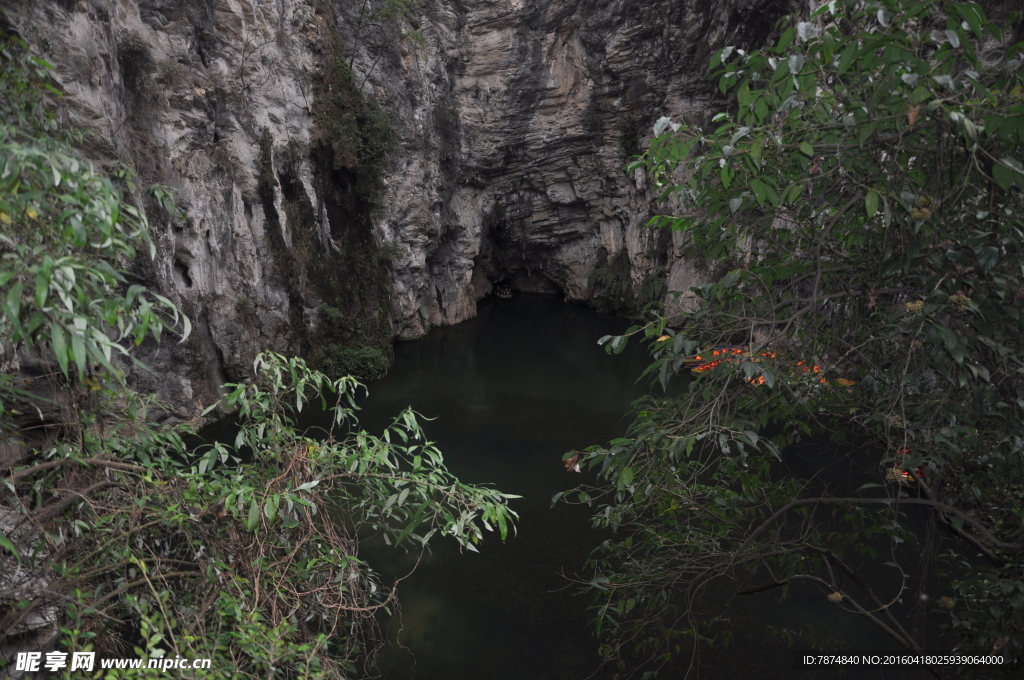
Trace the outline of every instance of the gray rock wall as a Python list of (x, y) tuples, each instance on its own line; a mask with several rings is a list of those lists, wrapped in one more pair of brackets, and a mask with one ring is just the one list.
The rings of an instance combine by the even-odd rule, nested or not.
[(140, 359), (153, 369), (136, 375), (141, 388), (157, 392), (176, 409), (176, 417), (187, 418), (216, 399), (223, 381), (245, 378), (256, 352), (264, 348), (285, 352), (295, 349), (289, 322), (289, 299), (273, 264), (257, 189), (260, 130), (270, 129), (278, 145), (310, 139), (311, 121), (305, 97), (315, 65), (311, 37), (319, 28), (308, 7), (294, 0), (267, 2), (240, 0), (64, 0), (57, 2), (17, 0), (6, 7), (9, 22), (32, 47), (55, 65), (58, 83), (67, 95), (62, 104), (71, 123), (88, 130), (85, 153), (104, 167), (118, 161), (137, 168), (141, 184), (158, 181), (178, 189), (178, 203), (188, 212), (187, 222), (173, 221), (154, 209), (148, 209), (158, 252), (155, 262), (142, 262), (138, 274), (173, 300), (192, 318), (195, 330), (190, 341), (180, 345), (165, 341), (161, 348), (144, 346)]
[[(374, 216), (375, 237), (392, 257), (391, 310), (396, 338), (416, 338), (433, 326), (456, 323), (475, 315), (476, 301), (500, 280), (523, 290), (559, 291), (573, 301), (595, 301), (590, 272), (625, 250), (633, 293), (655, 276), (689, 283), (698, 269), (676, 264), (685, 249), (644, 226), (655, 205), (642, 178), (623, 173), (628, 156), (642, 148), (654, 121), (663, 114), (693, 122), (703, 120), (713, 94), (702, 73), (714, 47), (760, 42), (785, 8), (784, 0), (698, 0), (637, 2), (633, 0), (429, 0), (398, 31), (419, 30), (424, 41), (398, 40), (379, 50), (358, 18), (361, 2), (317, 0), (7, 0), (7, 20), (34, 49), (55, 64), (68, 119), (91, 132), (85, 152), (99, 164), (123, 162), (139, 170), (141, 184), (158, 181), (176, 188), (188, 221), (178, 222), (150, 209), (159, 256), (136, 273), (180, 305), (196, 323), (193, 337), (185, 344), (164, 343), (140, 358), (154, 369), (137, 379), (172, 404), (177, 418), (188, 418), (215, 399), (221, 382), (244, 379), (258, 350), (303, 351), (295, 324), (317, 325), (319, 300), (302, 282), (291, 293), (275, 260), (260, 188), (260, 136), (269, 131), (275, 173), (285, 148), (308, 150), (316, 140), (311, 97), (325, 41), (336, 37), (349, 55), (362, 90), (392, 114), (398, 138), (390, 155), (383, 206)], [(329, 253), (333, 226), (307, 154), (302, 154), (296, 171), (314, 213), (322, 247)], [(288, 225), (279, 184), (271, 191), (286, 248), (297, 225)]]
[[(476, 299), (486, 291), (487, 282), (506, 281), (521, 289), (558, 290), (571, 300), (588, 301), (601, 294), (590, 286), (590, 271), (625, 248), (634, 292), (651, 276), (665, 277), (677, 255), (667, 234), (653, 232), (645, 226), (655, 204), (640, 175), (625, 176), (626, 159), (641, 148), (655, 120), (663, 114), (697, 123), (705, 117), (712, 94), (703, 73), (714, 46), (762, 40), (782, 10), (783, 2), (636, 2), (632, 0), (472, 0), (461, 3), (429, 3), (424, 15), (431, 47), (403, 58), (402, 72), (415, 104), (404, 111), (403, 121), (413, 121), (403, 138), (400, 168), (390, 179), (388, 213), (381, 226), (385, 239), (400, 245), (404, 256), (396, 269), (392, 301), (398, 338), (415, 337), (434, 325), (455, 323), (474, 315)], [(401, 78), (383, 72), (370, 77), (382, 89)], [(408, 82), (420, 64), (419, 82)]]

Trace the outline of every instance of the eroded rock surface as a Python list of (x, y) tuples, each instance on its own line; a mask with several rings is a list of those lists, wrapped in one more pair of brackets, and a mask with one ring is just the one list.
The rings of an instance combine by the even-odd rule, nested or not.
[[(398, 338), (415, 337), (433, 325), (459, 322), (473, 315), (483, 282), (508, 281), (521, 290), (557, 290), (573, 301), (593, 301), (602, 295), (592, 284), (592, 270), (626, 251), (633, 299), (652, 289), (663, 295), (668, 271), (676, 257), (668, 236), (645, 227), (655, 204), (641, 176), (624, 174), (627, 158), (639, 150), (661, 114), (697, 123), (704, 119), (712, 95), (702, 69), (715, 46), (750, 43), (765, 36), (784, 3), (634, 2), (627, 0), (471, 0), (457, 13), (447, 3), (430, 3), (425, 15), (432, 49), (402, 59), (409, 94), (402, 120), (413, 122), (404, 137), (399, 171), (392, 176), (383, 233), (405, 252), (396, 269), (392, 301)], [(383, 88), (400, 78), (383, 74), (374, 80)]]
[(262, 349), (295, 351), (289, 317), (289, 300), (274, 263), (257, 190), (260, 130), (268, 128), (279, 145), (310, 138), (311, 119), (303, 97), (315, 65), (307, 34), (318, 30), (312, 14), (297, 3), (188, 0), (94, 0), (42, 2), (31, 0), (8, 6), (8, 18), (23, 38), (55, 66), (69, 120), (89, 131), (85, 152), (91, 160), (108, 167), (118, 162), (137, 168), (141, 185), (158, 181), (178, 189), (178, 202), (189, 218), (175, 221), (150, 205), (144, 193), (133, 198), (147, 206), (158, 254), (155, 262), (142, 262), (138, 274), (173, 300), (192, 318), (195, 329), (188, 343), (165, 342), (138, 357), (153, 370), (136, 375), (141, 387), (157, 392), (176, 408), (176, 417), (187, 418), (218, 397), (221, 383), (247, 376), (255, 353)]
[[(175, 187), (188, 220), (173, 220), (138, 195), (134, 199), (147, 205), (159, 251), (155, 262), (138, 264), (138, 275), (181, 305), (194, 321), (195, 333), (186, 344), (165, 343), (139, 358), (153, 368), (136, 379), (171, 403), (178, 418), (191, 417), (217, 397), (220, 383), (246, 378), (256, 351), (302, 352), (305, 332), (323, 322), (318, 298), (303, 271), (282, 271), (280, 249), (293, 247), (286, 200), (302, 202), (323, 253), (346, 248), (340, 214), (329, 209), (331, 188), (318, 178), (310, 150), (317, 141), (311, 98), (327, 40), (336, 40), (350, 60), (362, 92), (390, 112), (398, 138), (389, 157), (383, 206), (373, 214), (373, 237), (391, 260), (390, 314), (396, 338), (410, 338), (475, 315), (476, 301), (499, 281), (523, 290), (557, 291), (572, 300), (602, 303), (592, 272), (615, 263), (628, 279), (632, 297), (665, 292), (662, 281), (693, 281), (700, 268), (675, 263), (683, 254), (668, 235), (645, 227), (655, 203), (641, 176), (624, 174), (627, 157), (641, 149), (659, 115), (700, 122), (713, 95), (702, 70), (715, 47), (759, 42), (789, 5), (781, 0), (696, 0), (638, 3), (633, 0), (430, 0), (396, 29), (411, 35), (378, 47), (359, 18), (363, 3), (321, 0), (13, 0), (6, 4), (9, 24), (39, 53), (55, 64), (68, 119), (92, 132), (85, 152), (106, 167), (118, 161), (137, 168), (141, 185), (156, 181)], [(354, 315), (379, 302), (354, 295), (348, 308)]]

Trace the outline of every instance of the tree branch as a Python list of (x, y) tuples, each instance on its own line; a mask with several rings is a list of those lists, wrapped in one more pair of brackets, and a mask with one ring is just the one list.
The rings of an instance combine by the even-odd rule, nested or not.
[(1014, 543), (1007, 543), (999, 540), (977, 519), (950, 505), (933, 500), (920, 498), (914, 499), (873, 498), (817, 498), (815, 499), (798, 499), (791, 501), (777, 511), (749, 535), (734, 555), (730, 568), (737, 557), (745, 551), (754, 538), (776, 519), (791, 509), (803, 505), (834, 504), (865, 505), (890, 505), (897, 504), (920, 505), (938, 508), (962, 518), (967, 523), (976, 529), (989, 543), (998, 548), (1011, 551), (1019, 551), (1024, 550), (1024, 546)]

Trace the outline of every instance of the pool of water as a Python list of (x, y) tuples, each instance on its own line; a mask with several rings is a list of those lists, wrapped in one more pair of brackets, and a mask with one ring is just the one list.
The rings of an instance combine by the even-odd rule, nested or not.
[[(396, 363), (386, 378), (372, 384), (359, 416), (361, 428), (378, 433), (407, 405), (432, 420), (423, 423), (428, 437), (439, 444), (450, 470), (467, 483), (491, 483), (503, 491), (524, 496), (511, 505), (520, 516), (517, 535), (505, 541), (490, 533), (478, 553), (464, 552), (451, 540), (435, 540), (413, 574), (399, 585), (400, 614), (380, 621), (387, 638), (373, 670), (387, 680), (503, 680), (579, 680), (612, 676), (612, 668), (600, 668), (599, 643), (590, 633), (589, 595), (580, 595), (571, 577), (591, 578), (585, 572), (586, 558), (605, 536), (590, 528), (590, 508), (550, 504), (551, 495), (576, 485), (587, 476), (566, 472), (560, 456), (567, 451), (603, 443), (626, 432), (631, 402), (645, 391), (636, 381), (649, 359), (635, 342), (621, 355), (609, 356), (596, 342), (602, 335), (624, 332), (628, 322), (545, 296), (520, 295), (510, 300), (485, 299), (476, 318), (456, 326), (436, 329), (423, 339), (396, 345)], [(731, 647), (702, 645), (695, 660), (702, 678), (791, 678), (832, 677), (834, 673), (794, 672), (786, 631), (803, 635), (803, 648), (815, 634), (842, 639), (853, 649), (897, 649), (896, 645), (866, 621), (839, 611), (814, 590), (795, 590), (783, 601), (778, 590), (740, 598), (730, 595), (731, 584), (723, 584), (717, 603), (735, 634)], [(387, 582), (410, 571), (418, 557), (372, 541), (360, 551)], [(791, 473), (805, 474), (833, 454), (813, 448), (793, 453)], [(918, 678), (918, 672), (847, 669), (846, 678)], [(683, 677), (686, 668), (663, 673), (661, 677)]]
[[(566, 472), (560, 456), (568, 450), (603, 442), (625, 433), (630, 403), (643, 392), (634, 382), (647, 362), (640, 347), (612, 357), (596, 344), (601, 335), (624, 332), (627, 322), (549, 297), (524, 294), (509, 300), (485, 299), (476, 318), (457, 326), (435, 329), (424, 339), (397, 345), (395, 365), (386, 378), (374, 383), (359, 415), (361, 428), (378, 432), (397, 412), (409, 405), (433, 420), (424, 423), (427, 436), (438, 443), (450, 470), (465, 482), (494, 484), (499, 490), (524, 496), (511, 505), (520, 516), (518, 535), (502, 542), (496, 534), (488, 534), (479, 554), (459, 551), (455, 541), (435, 541), (412, 577), (400, 583), (401, 615), (383, 622), (391, 644), (381, 651), (378, 667), (386, 680), (486, 678), (585, 678), (598, 668), (598, 643), (586, 630), (588, 602), (565, 577), (582, 574), (588, 553), (601, 539), (590, 528), (587, 507), (551, 506), (551, 496), (580, 482), (582, 475)], [(378, 544), (363, 553), (387, 578), (405, 573), (414, 558)]]

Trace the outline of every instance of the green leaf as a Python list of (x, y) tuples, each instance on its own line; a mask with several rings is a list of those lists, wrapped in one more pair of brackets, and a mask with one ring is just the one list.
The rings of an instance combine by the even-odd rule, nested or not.
[(861, 130), (858, 137), (858, 143), (861, 148), (863, 148), (864, 144), (874, 133), (878, 126), (878, 122), (877, 121), (871, 122), (865, 125)]
[(731, 183), (733, 175), (728, 165), (724, 165), (721, 169), (720, 174), (720, 178), (722, 185), (725, 189), (728, 189)]
[(1003, 165), (995, 163), (992, 168), (993, 177), (1002, 190), (1006, 190), (1015, 183), (1014, 172)]
[(769, 112), (769, 108), (764, 96), (760, 96), (754, 104), (754, 111), (756, 118), (757, 116), (758, 123), (763, 123)]
[(982, 18), (978, 13), (976, 7), (973, 6), (973, 3), (958, 3), (954, 6), (959, 15), (967, 22), (970, 28), (974, 33), (978, 40), (984, 39), (984, 35), (982, 29)]
[(729, 57), (734, 50), (734, 46), (727, 46), (714, 55), (710, 63), (710, 68), (715, 68)]
[(415, 530), (422, 522), (425, 510), (429, 505), (429, 500), (425, 501), (413, 512), (411, 520), (403, 530), (397, 537), (395, 543), (399, 544)]
[(856, 41), (851, 41), (849, 45), (844, 50), (839, 61), (837, 70), (840, 75), (844, 74), (850, 67), (853, 64), (858, 52), (858, 46)]
[(913, 91), (910, 96), (909, 99), (910, 104), (919, 105), (931, 96), (931, 93), (928, 88), (918, 85)]
[(764, 205), (766, 199), (767, 191), (766, 185), (760, 179), (753, 179), (751, 182), (751, 188), (759, 205)]
[(57, 324), (51, 325), (51, 349), (61, 369), (62, 374), (68, 378), (68, 371), (69, 359), (64, 330)]
[(994, 38), (997, 43), (1003, 43), (1003, 33), (1001, 27), (993, 21), (989, 21), (984, 27), (987, 32)]
[(979, 267), (983, 272), (988, 273), (994, 269), (999, 259), (999, 249), (993, 246), (989, 246), (982, 249), (976, 255)]
[(500, 507), (495, 509), (497, 521), (499, 526), (500, 536), (503, 541), (508, 537), (508, 525), (504, 509)]
[(1017, 173), (1024, 175), (1024, 166), (1020, 162), (1013, 158), (1007, 157), (1001, 158), (1001, 163)]
[(814, 149), (812, 145), (806, 142), (802, 142), (799, 146), (800, 151), (805, 155), (809, 157), (814, 157)]
[(42, 266), (36, 276), (36, 302), (39, 307), (43, 307), (46, 302), (49, 290), (51, 275), (50, 269), (53, 261), (48, 261)]
[[(749, 105), (751, 95), (748, 82), (744, 81), (736, 93), (738, 103), (741, 107), (745, 107)], [(735, 140), (731, 143), (735, 145)]]
[(78, 333), (71, 333), (71, 342), (72, 352), (74, 356), (74, 360), (77, 366), (79, 381), (84, 380), (85, 372), (88, 365), (88, 356), (84, 339), (82, 335)]
[(865, 197), (865, 207), (868, 219), (872, 218), (878, 212), (879, 196), (875, 190), (869, 190)]
[(777, 45), (775, 49), (776, 53), (782, 54), (792, 43), (795, 37), (795, 33), (792, 28), (788, 28), (780, 37)]
[(46, 317), (42, 312), (37, 311), (33, 313), (29, 320), (25, 325), (24, 332), (25, 337), (29, 339), (33, 336), (34, 332), (41, 326)]
[(259, 522), (260, 512), (260, 506), (254, 499), (250, 504), (248, 515), (245, 524), (246, 529), (251, 532), (255, 530)]
[(264, 513), (269, 523), (273, 523), (277, 515), (280, 503), (281, 494), (273, 494), (268, 498), (264, 504)]
[(0, 533), (0, 547), (2, 547), (14, 555), (19, 562), (22, 560), (22, 556), (15, 546), (4, 534)]
[(73, 242), (76, 246), (81, 247), (87, 243), (88, 237), (85, 226), (82, 221), (78, 216), (72, 216), (70, 219), (70, 223), (72, 227)]
[(21, 298), (24, 286), (19, 282), (11, 287), (6, 298), (5, 310), (10, 322), (17, 324), (20, 316), (21, 304)]
[(634, 470), (630, 467), (625, 467), (619, 475), (618, 484), (618, 489), (623, 489), (627, 488), (632, 484), (634, 477)]

